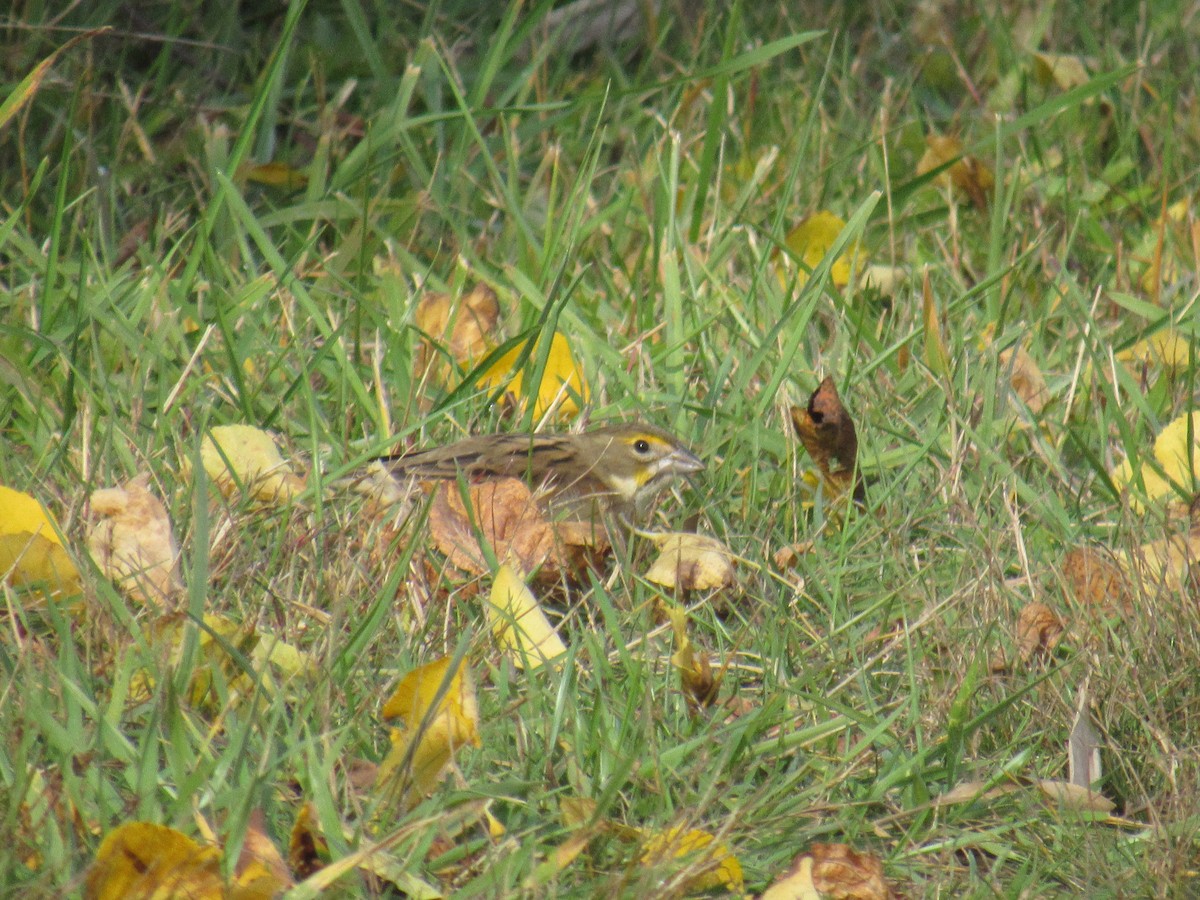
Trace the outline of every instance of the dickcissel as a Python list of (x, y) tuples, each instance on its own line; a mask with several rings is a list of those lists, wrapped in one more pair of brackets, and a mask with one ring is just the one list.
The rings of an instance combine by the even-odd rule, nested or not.
[(447, 445), (386, 458), (380, 461), (395, 475), (419, 479), (457, 479), (460, 475), (468, 480), (508, 477), (522, 478), (535, 488), (542, 490), (549, 506), (578, 513), (589, 501), (625, 517), (644, 514), (657, 492), (672, 478), (702, 471), (706, 464), (668, 431), (640, 423), (624, 423), (600, 427), (583, 433), (494, 434), (470, 437)]

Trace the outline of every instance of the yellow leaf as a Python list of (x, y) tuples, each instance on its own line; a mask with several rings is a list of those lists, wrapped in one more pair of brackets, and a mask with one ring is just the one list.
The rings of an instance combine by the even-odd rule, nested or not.
[(706, 654), (697, 654), (687, 633), (687, 615), (684, 609), (672, 605), (667, 611), (675, 637), (676, 649), (671, 658), (671, 662), (679, 672), (682, 685), (690, 707), (693, 711), (710, 705), (715, 701), (719, 688), (719, 679), (713, 676), (709, 659)]
[(266, 163), (245, 163), (239, 168), (237, 173), (240, 179), (250, 182), (276, 187), (283, 187), (289, 189), (298, 189), (306, 186), (308, 179), (307, 174), (303, 171), (283, 162), (273, 161)]
[(934, 184), (951, 184), (955, 190), (964, 194), (978, 207), (986, 208), (994, 185), (994, 177), (990, 168), (975, 158), (964, 154), (962, 143), (957, 137), (932, 134), (926, 137), (927, 149), (917, 164), (916, 173), (921, 175), (954, 161), (948, 168), (935, 177)]
[(468, 744), (480, 747), (479, 718), (473, 681), (468, 670), (461, 664), (451, 673), (451, 658), (445, 657), (409, 672), (381, 711), (384, 719), (402, 718), (405, 726), (392, 732), (392, 748), (378, 770), (376, 784), (392, 792), (404, 809), (432, 791), (457, 749)]
[(183, 589), (177, 570), (178, 548), (165, 507), (148, 489), (148, 476), (143, 475), (127, 482), (123, 487), (99, 489), (92, 494), (90, 506), (95, 519), (88, 531), (88, 550), (101, 571), (136, 600), (165, 606)]
[(304, 488), (304, 480), (294, 474), (281, 456), (273, 438), (266, 431), (247, 425), (214, 426), (202, 442), (201, 457), (206, 473), (226, 495), (232, 494), (239, 484), (247, 489), (259, 500), (270, 503), (284, 502)]
[(1117, 359), (1123, 362), (1144, 365), (1159, 365), (1174, 371), (1188, 367), (1193, 345), (1192, 342), (1175, 329), (1167, 328), (1149, 336), (1136, 344), (1117, 354)]
[(942, 332), (939, 312), (932, 292), (928, 270), (923, 275), (923, 319), (925, 335), (924, 353), (926, 364), (933, 373), (940, 378), (947, 378), (950, 372), (949, 355)]
[(702, 871), (688, 880), (688, 889), (697, 892), (722, 887), (730, 891), (739, 892), (743, 889), (743, 871), (739, 861), (726, 844), (715, 840), (714, 835), (702, 830), (685, 830), (680, 826), (674, 826), (666, 831), (650, 834), (642, 847), (641, 860), (648, 865), (660, 864), (669, 860), (693, 857), (691, 863), (702, 865)]
[[(1162, 475), (1148, 467), (1142, 467), (1141, 474), (1144, 482), (1146, 498), (1152, 502), (1173, 492), (1172, 482), (1181, 486), (1190, 494), (1197, 488), (1193, 476), (1200, 464), (1197, 452), (1200, 447), (1200, 410), (1177, 418), (1164, 428), (1154, 442), (1153, 454), (1163, 471)], [(1112, 470), (1110, 476), (1115, 486), (1122, 490), (1135, 480), (1131, 459), (1126, 459)], [(1137, 512), (1145, 512), (1145, 506), (1138, 495), (1130, 495), (1130, 506)], [(1189, 427), (1191, 431), (1191, 440), (1189, 444)]]
[(77, 593), (80, 584), (79, 573), (62, 543), (56, 523), (37, 500), (30, 495), (0, 485), (0, 578), (17, 587), (43, 582), (52, 590), (68, 593)]
[(445, 293), (427, 292), (422, 296), (414, 315), (414, 321), (422, 336), (416, 366), (418, 377), (424, 377), (427, 372), (446, 388), (454, 387), (456, 366), (469, 366), (486, 355), (494, 346), (494, 337), (500, 313), (499, 301), (494, 291), (486, 285), (478, 284), (457, 300)]
[[(801, 286), (806, 282), (810, 271), (820, 264), (845, 227), (845, 221), (831, 211), (821, 210), (807, 217), (788, 233), (785, 243), (788, 248), (802, 263), (803, 267), (796, 275), (796, 285)], [(856, 240), (847, 249), (832, 265), (830, 275), (832, 283), (839, 288), (849, 284), (852, 270), (862, 273), (869, 257)], [(781, 286), (786, 287), (791, 279), (781, 267), (777, 273)]]
[[(552, 336), (544, 372), (533, 398), (533, 416), (539, 419), (552, 409), (555, 417), (561, 420), (570, 418), (578, 413), (582, 405), (590, 400), (590, 392), (581, 368), (574, 358), (566, 337), (556, 331)], [(530, 389), (525, 383), (525, 367), (514, 369), (527, 344), (512, 348), (493, 363), (477, 382), (479, 387), (494, 390), (504, 387), (505, 395), (524, 409), (530, 400)], [(536, 343), (541, 335), (534, 337), (535, 344), (529, 350), (526, 366), (536, 363), (540, 350)]]
[(502, 565), (497, 572), (486, 608), (487, 616), (499, 645), (508, 652), (516, 667), (535, 669), (562, 656), (567, 648), (545, 615), (533, 593), (510, 566)]
[(1086, 84), (1090, 79), (1084, 60), (1076, 56), (1036, 52), (1033, 59), (1033, 71), (1036, 79), (1043, 87), (1053, 83), (1063, 91)]
[(85, 900), (128, 900), (133, 897), (148, 900), (167, 900), (174, 897), (186, 897), (192, 900), (220, 900), (225, 897), (225, 885), (220, 870), (221, 852), (215, 847), (203, 847), (176, 830), (148, 822), (133, 822), (124, 824), (108, 834), (98, 850), (95, 861), (87, 873), (84, 890)]
[(725, 587), (733, 582), (733, 555), (725, 545), (714, 538), (692, 533), (659, 533), (650, 538), (661, 552), (645, 575), (646, 579), (669, 589), (679, 588), (685, 590), (709, 590)]

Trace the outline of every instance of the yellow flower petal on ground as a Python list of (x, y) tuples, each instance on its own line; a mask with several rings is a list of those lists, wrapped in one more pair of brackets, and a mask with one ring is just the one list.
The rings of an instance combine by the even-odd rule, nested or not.
[(550, 623), (533, 593), (509, 565), (499, 567), (485, 610), (497, 641), (508, 653), (517, 667), (535, 669), (562, 656), (567, 649), (556, 630)]
[(37, 499), (28, 494), (0, 485), (0, 578), (17, 587), (42, 582), (54, 590), (72, 594), (79, 589), (79, 573), (61, 541), (57, 527), (53, 519)]
[[(552, 336), (548, 355), (540, 383), (533, 393), (533, 416), (539, 419), (552, 409), (557, 419), (572, 418), (590, 398), (590, 392), (581, 367), (573, 356), (569, 343), (563, 334), (555, 332)], [(527, 344), (514, 347), (497, 359), (478, 380), (477, 384), (482, 388), (493, 390), (503, 387), (505, 394), (523, 409), (529, 404), (531, 388), (525, 384), (526, 367), (536, 363), (540, 349), (536, 344), (530, 348), (525, 366), (515, 368)], [(540, 340), (540, 334), (532, 340)]]

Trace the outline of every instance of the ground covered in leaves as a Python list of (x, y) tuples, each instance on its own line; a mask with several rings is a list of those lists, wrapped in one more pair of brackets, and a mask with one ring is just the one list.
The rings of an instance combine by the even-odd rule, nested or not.
[[(58, 12), (21, 2), (5, 21), (0, 131), (0, 664), (1, 883), (34, 895), (242, 897), (367, 896), (1179, 896), (1200, 891), (1200, 413), (1196, 408), (1200, 248), (1200, 18), (1190, 6), (1002, 5), (971, 13), (947, 3), (750, 8), (722, 3), (608, 4), (609, 20), (579, 4), (375, 6), (348, 2), (134, 5), (102, 0)], [(633, 531), (617, 517), (556, 517), (541, 487), (517, 479), (395, 483), (372, 460), (490, 432), (568, 431), (633, 419), (671, 430), (707, 467), (671, 485)]]

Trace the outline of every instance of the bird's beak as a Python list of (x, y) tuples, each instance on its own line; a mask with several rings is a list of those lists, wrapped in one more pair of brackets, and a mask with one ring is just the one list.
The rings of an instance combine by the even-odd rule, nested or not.
[(673, 472), (684, 475), (702, 471), (706, 468), (705, 463), (698, 457), (684, 448), (676, 448), (667, 458), (670, 463), (670, 468)]

